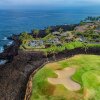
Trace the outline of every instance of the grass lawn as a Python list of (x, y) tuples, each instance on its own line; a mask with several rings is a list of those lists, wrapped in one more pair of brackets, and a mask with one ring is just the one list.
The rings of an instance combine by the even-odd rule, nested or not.
[[(33, 78), (33, 88), (31, 98), (31, 100), (100, 100), (100, 56), (92, 55), (77, 55), (68, 59), (53, 63), (50, 63), (46, 65), (35, 74)], [(81, 87), (80, 90), (76, 91), (71, 91), (63, 86), (62, 84), (51, 84), (48, 80), (48, 78), (57, 78), (58, 76), (55, 72), (56, 70), (60, 70), (59, 71), (69, 67), (73, 67), (77, 70), (76, 71), (72, 77), (71, 76), (71, 80), (79, 84), (80, 84)]]

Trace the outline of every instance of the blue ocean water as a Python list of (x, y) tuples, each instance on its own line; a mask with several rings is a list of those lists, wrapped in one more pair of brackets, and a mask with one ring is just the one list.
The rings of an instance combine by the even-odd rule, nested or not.
[(9, 42), (6, 37), (7, 37), (13, 34), (17, 34), (22, 32), (25, 31), (29, 32), (33, 29), (38, 28), (40, 29), (45, 27), (55, 25), (68, 24), (79, 23), (80, 21), (81, 20), (88, 16), (96, 16), (100, 15), (100, 7), (72, 7), (68, 8), (47, 10), (33, 10), (35, 9), (25, 10), (26, 9), (22, 10), (15, 9), (13, 10), (14, 9), (8, 10), (0, 10), (0, 52), (4, 51), (3, 50), (2, 46), (5, 44), (8, 44)]

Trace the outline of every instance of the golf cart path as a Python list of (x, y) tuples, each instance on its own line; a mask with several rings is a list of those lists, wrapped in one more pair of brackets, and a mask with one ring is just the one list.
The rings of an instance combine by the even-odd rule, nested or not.
[(56, 78), (48, 78), (48, 82), (54, 85), (60, 84), (64, 85), (64, 87), (71, 91), (77, 91), (81, 89), (81, 88), (80, 84), (79, 84), (75, 82), (71, 79), (72, 75), (74, 75), (76, 71), (76, 68), (72, 67), (67, 67), (67, 68), (60, 70), (53, 71), (59, 76)]

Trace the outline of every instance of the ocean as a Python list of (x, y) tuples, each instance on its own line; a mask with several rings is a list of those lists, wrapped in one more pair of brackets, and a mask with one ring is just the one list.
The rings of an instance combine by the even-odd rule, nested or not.
[(100, 14), (100, 7), (69, 7), (71, 8), (51, 9), (53, 10), (48, 9), (44, 10), (36, 10), (32, 9), (28, 10), (22, 9), (24, 10), (14, 9), (4, 10), (0, 10), (0, 52), (4, 51), (3, 50), (3, 45), (8, 44), (9, 46), (12, 42), (7, 39), (7, 37), (12, 35), (13, 34), (18, 34), (25, 31), (28, 32), (29, 32), (33, 29), (42, 29), (49, 26), (59, 25), (66, 24), (74, 24), (78, 23), (82, 20), (88, 16), (99, 16)]

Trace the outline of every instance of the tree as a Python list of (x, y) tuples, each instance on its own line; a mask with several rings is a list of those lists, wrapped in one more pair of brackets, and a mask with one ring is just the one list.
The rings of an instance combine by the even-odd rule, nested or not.
[(59, 32), (62, 33), (63, 31), (63, 29), (61, 28), (59, 28)]
[(62, 43), (64, 43), (66, 39), (66, 37), (62, 36), (60, 39)]
[(87, 52), (88, 47), (87, 43), (83, 43), (83, 47), (84, 47), (86, 54)]
[(19, 37), (20, 40), (23, 41), (31, 39), (33, 39), (33, 37), (29, 34), (26, 32), (25, 32), (21, 33), (21, 35)]
[(52, 45), (50, 49), (50, 53), (53, 54), (53, 58), (56, 62), (56, 56), (55, 55), (57, 52), (57, 46), (56, 45)]
[(45, 41), (49, 40), (50, 39), (54, 39), (55, 37), (53, 34), (49, 34), (47, 35), (42, 39)]
[(37, 39), (39, 32), (39, 30), (37, 29), (35, 29), (34, 32), (33, 32)]
[(49, 26), (45, 31), (45, 32), (47, 35), (51, 33), (51, 28)]
[(64, 51), (66, 49), (64, 44), (62, 45), (57, 47), (56, 52), (58, 53)]
[(44, 51), (44, 54), (46, 57), (47, 62), (49, 62), (48, 57), (48, 50), (46, 48)]

